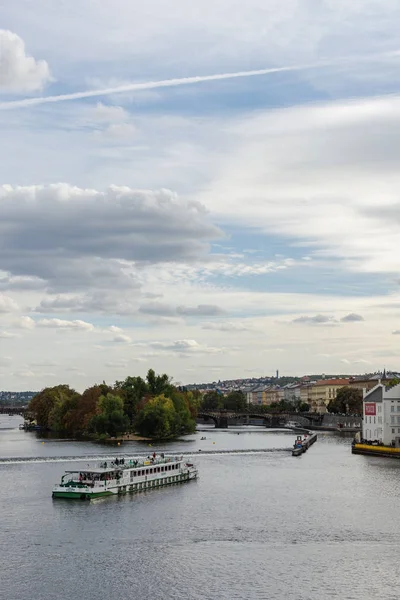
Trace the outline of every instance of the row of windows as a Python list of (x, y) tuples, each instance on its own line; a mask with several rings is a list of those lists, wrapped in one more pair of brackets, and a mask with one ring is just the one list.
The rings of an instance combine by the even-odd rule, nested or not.
[[(395, 434), (396, 433), (396, 429), (394, 428), (392, 428), (392, 434)], [(400, 434), (400, 428), (398, 428), (397, 432)]]
[[(395, 406), (393, 405), (391, 405), (391, 412), (395, 412)], [(400, 412), (400, 404), (398, 404), (397, 407), (397, 412)]]
[[(391, 424), (395, 424), (395, 420), (396, 418), (393, 416), (391, 416)], [(397, 416), (397, 420), (397, 424), (400, 424), (400, 416)]]
[[(372, 422), (372, 418), (370, 415), (369, 420), (369, 424), (373, 423), (376, 424), (376, 417), (373, 417), (373, 421)], [(382, 424), (382, 417), (378, 417), (378, 423), (381, 424)], [(368, 422), (368, 418), (366, 415), (365, 420), (366, 425)], [(392, 419), (394, 418), (393, 416)]]
[(172, 464), (143, 469), (136, 471), (131, 471), (131, 479), (132, 479), (137, 476), (149, 475), (150, 474), (161, 473), (177, 469), (179, 468), (179, 464), (175, 463), (172, 463)]

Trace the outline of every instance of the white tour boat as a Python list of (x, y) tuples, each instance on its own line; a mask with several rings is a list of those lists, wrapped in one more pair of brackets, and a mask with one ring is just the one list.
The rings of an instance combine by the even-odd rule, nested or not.
[(81, 499), (83, 500), (119, 494), (133, 493), (145, 490), (188, 481), (197, 478), (198, 474), (196, 466), (180, 457), (168, 457), (163, 454), (158, 455), (154, 453), (151, 457), (135, 459), (118, 458), (113, 461), (106, 461), (93, 468), (81, 469), (74, 471), (66, 471), (59, 484), (54, 487), (52, 494), (53, 498)]

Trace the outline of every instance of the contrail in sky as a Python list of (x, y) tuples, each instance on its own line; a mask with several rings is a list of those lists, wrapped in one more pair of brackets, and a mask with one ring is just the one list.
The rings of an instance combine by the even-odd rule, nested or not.
[(345, 58), (309, 64), (295, 65), (264, 69), (243, 71), (202, 76), (196, 76), (138, 83), (132, 83), (110, 88), (106, 88), (58, 95), (37, 97), (3, 102), (0, 102), (0, 110), (28, 107), (48, 103), (54, 103), (86, 98), (103, 96), (125, 92), (146, 90), (196, 84), (213, 81), (218, 81), (239, 78), (260, 76), (278, 73), (299, 71), (329, 66), (337, 66), (351, 62), (358, 61), (366, 61), (373, 60), (387, 56), (398, 56), (400, 51), (394, 51), (380, 54), (361, 57), (355, 57)]

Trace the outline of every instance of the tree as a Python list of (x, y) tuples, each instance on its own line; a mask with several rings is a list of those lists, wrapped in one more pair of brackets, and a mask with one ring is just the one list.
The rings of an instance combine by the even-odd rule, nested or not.
[(148, 388), (148, 392), (153, 396), (160, 395), (167, 395), (171, 390), (172, 385), (168, 374), (156, 375), (154, 369), (149, 369), (146, 378)]
[(163, 395), (159, 395), (148, 400), (138, 416), (136, 423), (136, 430), (142, 435), (149, 437), (153, 437), (161, 439), (170, 437), (176, 433), (177, 416), (173, 401)]
[(62, 433), (65, 429), (65, 425), (64, 418), (68, 410), (72, 410), (76, 406), (80, 396), (76, 391), (72, 389), (67, 385), (59, 385), (49, 388), (45, 388), (40, 392), (34, 396), (29, 405), (28, 409), (35, 414), (37, 424), (44, 428), (53, 430)]
[(227, 396), (223, 398), (223, 407), (228, 410), (237, 411), (235, 412), (240, 412), (245, 410), (247, 405), (246, 398), (245, 394), (242, 391), (238, 390), (230, 392)]
[(331, 399), (327, 407), (328, 411), (335, 414), (362, 414), (362, 409), (363, 395), (361, 390), (357, 388), (353, 388), (348, 386), (344, 386), (337, 391), (336, 399)]
[(393, 377), (389, 382), (387, 386), (387, 387), (391, 388), (399, 384), (400, 384), (400, 378), (397, 377)]
[(202, 410), (217, 410), (222, 407), (222, 396), (215, 390), (210, 390), (204, 394), (202, 404)]
[(148, 385), (141, 376), (135, 377), (128, 376), (124, 381), (120, 382), (116, 381), (115, 388), (122, 397), (123, 399), (124, 411), (128, 418), (131, 425), (132, 425), (138, 410), (138, 406), (148, 392)]
[(124, 414), (123, 405), (123, 400), (120, 396), (109, 393), (105, 396), (100, 396), (97, 405), (98, 414), (97, 414), (91, 419), (90, 426), (97, 434), (107, 434), (112, 437), (125, 432), (129, 426), (129, 418)]

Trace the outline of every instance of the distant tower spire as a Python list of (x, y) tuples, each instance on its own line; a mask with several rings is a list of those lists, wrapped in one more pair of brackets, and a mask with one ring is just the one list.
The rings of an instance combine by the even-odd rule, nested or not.
[(277, 368), (276, 373), (276, 379), (279, 379), (279, 371)]
[(382, 375), (382, 379), (385, 380), (386, 378), (386, 370), (385, 367)]

